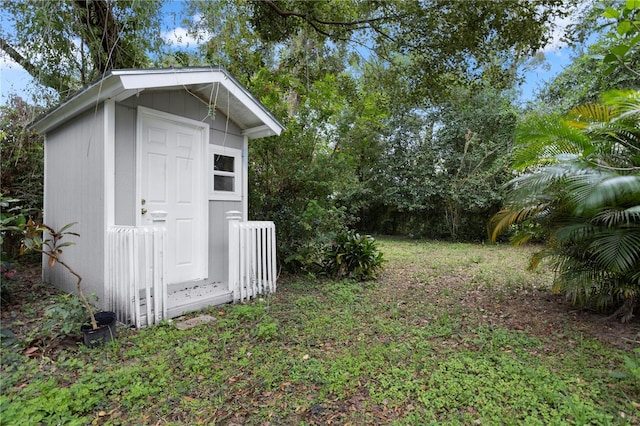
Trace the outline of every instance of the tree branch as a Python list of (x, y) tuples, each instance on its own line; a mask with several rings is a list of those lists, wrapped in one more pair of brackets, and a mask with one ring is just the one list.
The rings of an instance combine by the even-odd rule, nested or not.
[(11, 46), (9, 44), (4, 38), (0, 37), (0, 48), (8, 54), (11, 59), (12, 59), (26, 70), (29, 74), (34, 75), (38, 70), (35, 66), (24, 57)]
[(61, 93), (67, 93), (71, 91), (71, 88), (67, 85), (62, 83), (59, 79), (48, 73), (43, 73), (41, 69), (33, 64), (10, 45), (4, 38), (0, 37), (0, 49), (6, 53), (9, 57), (19, 65), (41, 84), (47, 87), (53, 88)]
[[(338, 21), (324, 20), (312, 15), (290, 11), (286, 11), (277, 6), (274, 0), (260, 0), (264, 3), (273, 11), (278, 15), (284, 18), (291, 17), (296, 17), (301, 19), (308, 23), (316, 32), (330, 38), (334, 38), (335, 36), (328, 32), (319, 28), (318, 25), (323, 25), (339, 27), (349, 27), (353, 30), (371, 29), (391, 41), (396, 42), (392, 37), (373, 25), (374, 23), (383, 22), (389, 19), (388, 17), (383, 17), (371, 18), (348, 21)], [(397, 18), (402, 18), (401, 16)]]

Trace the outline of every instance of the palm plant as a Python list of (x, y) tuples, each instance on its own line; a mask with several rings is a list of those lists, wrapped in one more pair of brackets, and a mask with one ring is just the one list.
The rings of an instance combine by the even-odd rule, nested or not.
[[(493, 241), (502, 232), (515, 224), (531, 223), (544, 232), (545, 247), (531, 258), (530, 268), (535, 268), (542, 259), (548, 258), (556, 272), (555, 290), (564, 293), (579, 305), (603, 308), (618, 308), (614, 315), (621, 315), (624, 322), (628, 320), (640, 298), (640, 91), (625, 92), (615, 91), (603, 95), (601, 103), (581, 106), (573, 110), (565, 117), (552, 116), (530, 117), (519, 126), (516, 135), (517, 148), (514, 154), (514, 168), (520, 174), (509, 182), (504, 208), (492, 218), (489, 227)], [(515, 233), (512, 241), (517, 244), (527, 242), (532, 235), (529, 229)]]

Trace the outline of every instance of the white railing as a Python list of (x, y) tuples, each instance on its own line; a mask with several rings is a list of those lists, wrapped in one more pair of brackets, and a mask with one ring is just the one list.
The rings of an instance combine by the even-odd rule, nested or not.
[(261, 221), (242, 222), (240, 212), (231, 211), (227, 213), (227, 217), (229, 225), (229, 288), (232, 292), (234, 301), (241, 302), (255, 297), (260, 294), (274, 293), (276, 289), (276, 243), (275, 226), (273, 222)]
[(117, 313), (119, 322), (131, 324), (138, 328), (147, 325), (157, 323), (166, 318), (167, 310), (167, 287), (165, 283), (165, 251), (166, 229), (162, 226), (139, 227), (125, 226), (116, 226), (108, 228), (108, 279), (106, 289), (106, 296), (109, 309)]

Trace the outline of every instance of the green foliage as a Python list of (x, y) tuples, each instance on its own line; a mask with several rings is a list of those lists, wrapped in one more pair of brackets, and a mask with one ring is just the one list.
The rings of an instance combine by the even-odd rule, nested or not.
[(618, 9), (610, 7), (606, 8), (602, 15), (603, 17), (611, 20), (615, 20), (614, 29), (607, 34), (609, 41), (608, 54), (604, 56), (603, 63), (608, 67), (603, 74), (608, 75), (622, 67), (628, 72), (639, 78), (640, 74), (637, 70), (639, 62), (638, 60), (640, 52), (640, 2), (633, 0), (626, 0), (623, 7), (620, 4)]
[[(22, 349), (26, 349), (30, 347), (38, 347), (43, 353), (47, 353), (66, 338), (77, 339), (81, 337), (80, 332), (81, 326), (87, 321), (87, 311), (83, 301), (77, 296), (70, 294), (60, 294), (48, 301), (47, 305), (43, 307), (43, 312), (41, 316), (38, 320), (37, 325), (30, 330), (28, 334), (20, 339), (16, 338), (12, 338), (9, 344)], [(93, 301), (97, 300), (94, 295)], [(11, 309), (15, 309), (14, 305)]]
[(353, 230), (347, 230), (342, 232), (336, 236), (334, 241), (329, 248), (324, 251), (324, 269), (328, 275), (336, 279), (350, 278), (359, 281), (375, 279), (380, 271), (383, 269), (384, 257), (373, 237), (366, 235), (361, 235), (357, 232)]
[[(366, 47), (374, 58), (373, 62), (380, 61), (386, 63), (385, 78), (389, 85), (400, 91), (398, 100), (421, 103), (426, 99), (433, 101), (445, 98), (453, 83), (474, 81), (483, 78), (499, 89), (510, 87), (513, 77), (514, 58), (540, 50), (550, 39), (551, 35), (547, 25), (553, 18), (566, 16), (567, 12), (564, 2), (554, 0), (531, 1), (522, 7), (514, 8), (508, 1), (478, 2), (456, 2), (442, 1), (416, 2), (363, 2), (355, 1), (301, 2), (289, 0), (276, 2), (249, 1), (250, 22), (262, 40), (273, 43), (285, 43), (303, 32), (321, 43), (351, 44), (351, 51)], [(462, 25), (466, 31), (458, 31)]]
[[(504, 210), (495, 215), (490, 224), (493, 238), (515, 223), (535, 223), (542, 227), (548, 237), (544, 249), (531, 259), (531, 267), (535, 267), (545, 257), (550, 257), (557, 274), (555, 289), (568, 295), (579, 305), (591, 305), (601, 308), (620, 307), (623, 320), (628, 320), (640, 295), (640, 165), (640, 93), (636, 91), (622, 92), (615, 91), (604, 94), (601, 103), (577, 107), (565, 117), (551, 116), (536, 117), (523, 121), (518, 131), (518, 148), (514, 156), (514, 167), (523, 173), (511, 181)], [(530, 234), (515, 236), (518, 243), (526, 242)]]
[(629, 380), (633, 389), (636, 393), (640, 394), (640, 348), (635, 348), (630, 355), (624, 355), (624, 361), (623, 370), (618, 372), (611, 373), (612, 377)]
[[(318, 269), (318, 248), (343, 227), (350, 226), (368, 232), (400, 233), (431, 237), (476, 240), (484, 239), (484, 221), (497, 210), (501, 197), (499, 186), (507, 179), (505, 163), (515, 119), (508, 96), (502, 92), (515, 84), (513, 50), (538, 49), (550, 36), (544, 23), (552, 17), (566, 13), (560, 2), (544, 0), (511, 10), (508, 2), (422, 4), (407, 2), (243, 2), (192, 2), (189, 14), (204, 17), (193, 24), (194, 32), (211, 34), (212, 42), (202, 44), (200, 56), (227, 68), (285, 124), (288, 130), (279, 137), (251, 141), (249, 159), (250, 214), (255, 218), (274, 220), (278, 231), (279, 252), (285, 268), (293, 271)], [(347, 208), (340, 225), (326, 231), (323, 225), (314, 235), (305, 230), (311, 201), (333, 216), (334, 208)], [(465, 26), (464, 36), (454, 29), (458, 22)], [(366, 58), (361, 54), (362, 44), (370, 48)]]
[(19, 242), (22, 237), (22, 233), (26, 225), (29, 211), (20, 205), (21, 201), (17, 199), (12, 199), (4, 196), (0, 192), (0, 245), (2, 249), (2, 259), (15, 257), (19, 247)]
[(58, 296), (54, 302), (49, 306), (45, 310), (43, 325), (39, 333), (43, 336), (43, 339), (53, 340), (57, 338), (63, 338), (67, 336), (78, 336), (81, 326), (87, 319), (87, 311), (85, 305), (79, 297), (71, 294), (63, 294)]
[(509, 178), (507, 165), (508, 155), (512, 145), (516, 116), (510, 95), (486, 87), (475, 91), (461, 87), (452, 90), (456, 96), (429, 111), (395, 111), (398, 115), (388, 120), (388, 129), (380, 151), (368, 153), (368, 158), (373, 158), (372, 164), (364, 171), (360, 192), (352, 194), (347, 203), (361, 203), (361, 227), (370, 232), (454, 240), (477, 241), (485, 239), (484, 222), (497, 210), (502, 199), (501, 187)]
[[(575, 107), (598, 102), (602, 93), (612, 90), (640, 90), (640, 82), (638, 71), (640, 61), (638, 12), (640, 8), (635, 0), (613, 2), (597, 2), (583, 21), (576, 29), (586, 26), (596, 39), (594, 43), (576, 52), (576, 56), (570, 64), (542, 89), (538, 96), (539, 101), (535, 109), (565, 114)], [(603, 17), (606, 21), (604, 27), (608, 27), (608, 32), (603, 31)]]
[(82, 281), (82, 277), (64, 261), (61, 258), (64, 249), (75, 244), (73, 241), (62, 241), (65, 237), (72, 236), (79, 237), (79, 234), (68, 230), (76, 224), (76, 222), (65, 225), (57, 230), (45, 224), (37, 224), (30, 218), (25, 228), (24, 236), (22, 243), (21, 252), (34, 252), (42, 254), (48, 259), (47, 263), (49, 267), (54, 267), (57, 263), (63, 267), (77, 279), (76, 287), (78, 295), (85, 307), (90, 320), (91, 325), (94, 330), (98, 328), (94, 313), (94, 309), (85, 296), (81, 285)]
[[(640, 78), (620, 66), (608, 74), (604, 73), (608, 66), (601, 61), (608, 50), (608, 43), (606, 39), (597, 41), (586, 48), (584, 53), (579, 55), (549, 83), (543, 87), (537, 97), (539, 100), (534, 109), (557, 113), (562, 115), (567, 113), (572, 109), (580, 105), (598, 103), (601, 93), (615, 89), (621, 89), (636, 90), (640, 89)], [(635, 53), (636, 61), (640, 60), (640, 52)]]
[(36, 218), (42, 209), (43, 193), (44, 158), (43, 138), (28, 128), (29, 123), (40, 112), (39, 108), (29, 105), (21, 99), (16, 97), (11, 97), (8, 103), (0, 107), (0, 149), (2, 153), (0, 165), (1, 174), (0, 185), (0, 243), (2, 247), (3, 257), (13, 258), (17, 256), (21, 237), (19, 228), (25, 224), (28, 217)]
[(258, 324), (255, 330), (255, 337), (262, 341), (271, 341), (276, 337), (278, 329), (278, 322), (272, 319), (263, 321)]
[[(111, 69), (124, 68), (148, 68), (151, 63), (147, 52), (159, 50), (161, 46), (159, 12), (162, 5), (160, 1), (149, 2), (93, 0), (85, 2), (57, 1), (51, 2), (17, 1), (5, 1), (0, 4), (0, 9), (12, 23), (13, 30), (9, 32), (9, 26), (0, 32), (1, 49), (28, 72), (42, 85), (53, 89), (63, 97), (91, 82)], [(39, 92), (38, 97), (44, 96)]]
[(25, 395), (29, 395), (31, 403), (27, 406), (19, 407), (7, 403), (5, 396), (1, 397), (0, 404), (3, 408), (3, 422), (10, 424), (57, 424), (82, 425), (88, 422), (89, 418), (81, 414), (90, 410), (100, 402), (101, 398), (99, 392), (91, 392), (95, 387), (88, 383), (78, 384), (68, 387), (63, 387), (54, 380), (37, 382), (25, 389)]
[(335, 207), (323, 208), (315, 200), (311, 200), (299, 218), (293, 219), (290, 227), (284, 231), (288, 235), (285, 237), (289, 242), (292, 253), (283, 260), (289, 269), (310, 272), (318, 272), (322, 265), (322, 257), (324, 248), (338, 235), (343, 226), (345, 214), (343, 210)]

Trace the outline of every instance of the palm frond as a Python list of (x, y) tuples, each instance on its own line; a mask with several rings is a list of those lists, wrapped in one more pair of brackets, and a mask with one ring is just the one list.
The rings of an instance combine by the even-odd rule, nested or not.
[(596, 225), (608, 228), (612, 228), (627, 225), (636, 224), (640, 227), (640, 206), (636, 206), (628, 209), (618, 208), (607, 208), (600, 211), (593, 215), (592, 223)]
[(539, 168), (532, 172), (523, 174), (509, 181), (507, 185), (510, 189), (508, 194), (509, 198), (519, 200), (533, 198), (541, 198), (547, 194), (550, 195), (555, 192), (552, 188), (557, 185), (565, 178), (572, 174), (573, 167), (571, 162), (563, 162), (557, 164)]
[(632, 229), (626, 229), (609, 229), (601, 230), (590, 246), (594, 259), (598, 266), (605, 270), (613, 273), (628, 274), (635, 269), (637, 269), (640, 262), (640, 228)]
[(604, 103), (615, 107), (618, 112), (618, 117), (615, 119), (632, 119), (639, 123), (640, 119), (640, 91), (634, 90), (612, 90), (601, 95), (603, 103)]
[[(534, 268), (547, 257), (556, 274), (554, 289), (570, 296), (575, 303), (605, 307), (640, 299), (640, 91), (626, 92), (618, 91), (604, 94), (601, 103), (580, 106), (565, 117), (553, 116), (530, 116), (518, 126), (516, 136), (517, 146), (513, 156), (514, 168), (524, 173), (510, 181), (507, 187), (504, 209), (492, 218), (493, 239), (503, 229), (524, 221), (532, 221), (547, 237), (544, 249), (534, 254), (530, 260), (530, 268)], [(528, 240), (526, 229), (513, 240), (517, 242)]]
[(568, 120), (566, 121), (569, 126), (582, 130), (588, 129), (591, 122), (610, 122), (614, 116), (615, 118), (615, 110), (610, 106), (602, 104), (585, 104), (573, 108), (567, 115)]
[(589, 138), (584, 135), (579, 129), (568, 125), (565, 121), (560, 119), (556, 116), (536, 116), (530, 117), (519, 125), (515, 134), (517, 146), (513, 156), (513, 167), (520, 171), (529, 167), (552, 164), (558, 162), (558, 156), (565, 154), (571, 154), (579, 156), (587, 155), (593, 151), (593, 146)]
[(582, 215), (586, 212), (619, 206), (624, 207), (632, 205), (640, 204), (640, 175), (622, 175), (612, 172), (596, 171), (591, 171), (567, 177), (567, 188), (572, 195), (571, 201), (575, 207), (575, 211), (577, 215)]
[(521, 223), (528, 219), (536, 216), (545, 209), (545, 206), (534, 205), (534, 206), (525, 207), (518, 209), (508, 210), (510, 209), (504, 209), (495, 214), (490, 220), (488, 226), (488, 230), (490, 234), (490, 239), (494, 242), (500, 234), (513, 225), (517, 223)]

